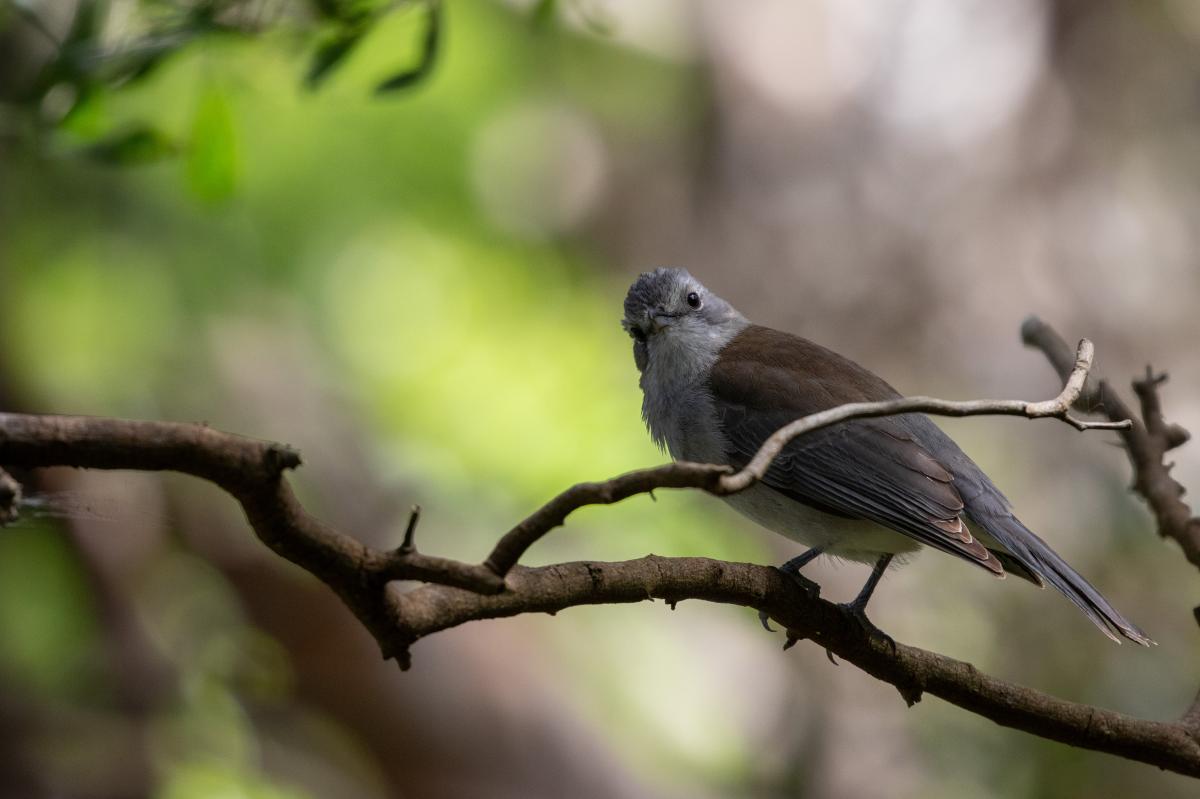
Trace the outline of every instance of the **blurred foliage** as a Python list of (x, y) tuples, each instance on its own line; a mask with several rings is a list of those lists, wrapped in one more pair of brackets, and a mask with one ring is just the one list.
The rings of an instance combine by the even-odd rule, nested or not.
[[(771, 164), (720, 161), (744, 131), (795, 131), (760, 109), (714, 118), (721, 85), (757, 102), (741, 71), (716, 81), (711, 63), (660, 57), (612, 38), (624, 32), (603, 3), (544, 0), (521, 4), (365, 0), (0, 2), (0, 379), (23, 410), (184, 419), (296, 444), (307, 457), (296, 486), (314, 512), (377, 544), (397, 543), (404, 515), (377, 510), (419, 501), (426, 510), (418, 538), (425, 551), (478, 560), (507, 526), (566, 485), (662, 461), (639, 422), (640, 398), (628, 340), (616, 324), (629, 275), (665, 254), (718, 261), (731, 290), (784, 279), (760, 266), (790, 258), (772, 245), (770, 224), (808, 220), (805, 236), (819, 249), (843, 181), (802, 180), (728, 225), (702, 214), (680, 229), (690, 200), (757, 203), (787, 165), (849, 169), (818, 147), (813, 156), (791, 140), (748, 150)], [(856, 776), (817, 770), (850, 751), (892, 796), (1049, 796), (1146, 785), (1183, 797), (1191, 784), (1017, 734), (930, 701), (907, 713), (895, 694), (801, 646), (784, 658), (748, 611), (694, 604), (576, 609), (559, 617), (470, 626), (419, 645), (412, 673), (382, 666), (343, 610), (329, 623), (305, 601), (313, 582), (265, 558), (226, 497), (169, 481), (150, 497), (168, 509), (165, 525), (130, 517), (96, 532), (140, 633), (171, 676), (136, 715), (117, 706), (144, 681), (104, 666), (118, 635), (94, 584), (86, 537), (43, 524), (0, 532), (0, 697), (32, 702), (34, 762), (69, 796), (116, 779), (113, 749), (144, 731), (149, 785), (122, 796), (387, 796), (395, 781), (414, 795), (486, 795), (530, 762), (549, 786), (555, 774), (604, 796), (821, 796)], [(1133, 662), (1044, 594), (978, 583), (976, 576), (919, 563), (888, 581), (898, 641), (918, 629), (921, 643), (1070, 697), (1158, 715), (1192, 689), (1186, 644), (1129, 681)], [(770, 562), (793, 549), (757, 534), (708, 497), (667, 492), (580, 512), (530, 553), (529, 563), (663, 553)], [(877, 336), (897, 307), (911, 314), (881, 351), (898, 363), (936, 307), (964, 342), (988, 320), (941, 293), (978, 285), (1007, 342), (1024, 307), (998, 310), (987, 279), (910, 280), (894, 271), (895, 251), (847, 213), (847, 241), (880, 249), (888, 269), (815, 280), (799, 303), (768, 285), (762, 311), (842, 315), (845, 336)], [(1092, 475), (1108, 502), (1065, 484), (1051, 495), (1087, 533), (1080, 570), (1152, 608), (1167, 606), (1183, 571), (1145, 586), (1138, 567), (1159, 550), (1115, 487)], [(936, 217), (913, 199), (917, 188), (887, 173), (861, 193), (900, 182), (906, 242)], [(1166, 651), (1191, 628), (1185, 612), (1153, 628)], [(989, 453), (1003, 478), (1021, 473), (1009, 438)], [(833, 590), (857, 588), (858, 573), (829, 566), (821, 576)], [(794, 88), (826, 73), (799, 69), (766, 73)], [(472, 790), (450, 781), (463, 777), (473, 763), (488, 777)], [(699, 152), (696, 183), (671, 183)], [(987, 362), (1009, 395), (1015, 369)], [(994, 442), (992, 427), (968, 427), (978, 442)], [(722, 169), (750, 187), (721, 184)], [(103, 485), (119, 497), (127, 476)], [(888, 151), (887, 170), (909, 157)]]
[[(382, 470), (418, 482), (408, 493), (429, 509), (421, 537), (443, 553), (477, 558), (502, 527), (568, 484), (662, 461), (638, 420), (640, 401), (626, 338), (617, 324), (623, 279), (607, 279), (569, 229), (518, 237), (497, 228), (476, 198), (481, 132), (514, 109), (551, 108), (534, 125), (566, 113), (547, 97), (561, 83), (582, 101), (569, 118), (655, 136), (689, 109), (690, 71), (554, 29), (552, 3), (522, 15), (491, 5), (318, 3), (306, 24), (317, 44), (299, 46), (293, 17), (265, 31), (232, 4), (147, 3), (138, 7), (154, 24), (126, 47), (147, 50), (144, 61), (113, 55), (85, 73), (65, 50), (45, 69), (42, 95), (13, 110), (39, 115), (36, 135), (16, 142), (0, 193), (6, 285), (0, 297), (1, 359), (33, 405), (43, 410), (207, 420), (222, 427), (266, 435), (224, 392), (222, 371), (239, 354), (222, 350), (220, 330), (233, 318), (249, 317), (309, 330), (327, 374), (371, 435)], [(135, 600), (153, 642), (179, 672), (180, 693), (154, 728), (153, 761), (163, 796), (292, 796), (261, 776), (249, 708), (289, 690), (286, 672), (257, 677), (251, 691), (242, 672), (262, 666), (230, 588), (216, 572), (167, 551), (140, 567), (154, 572)], [(565, 534), (532, 552), (531, 563), (569, 557), (630, 557), (650, 551), (762, 560), (760, 543), (714, 526), (710, 509), (682, 495), (579, 512)], [(671, 781), (683, 765), (705, 761), (708, 776), (733, 777), (748, 753), (736, 735), (683, 733), (683, 729), (719, 728), (719, 708), (696, 705), (691, 714), (661, 717), (677, 731), (665, 737), (647, 720), (660, 712), (628, 694), (629, 673), (580, 667), (580, 679), (593, 684), (577, 710), (610, 731), (615, 747)], [(13, 679), (70, 682), (82, 673), (62, 647), (86, 654), (90, 638), (65, 634), (88, 619), (70, 551), (28, 554), (65, 575), (41, 587), (54, 595), (37, 616), (22, 615), (15, 595), (0, 596), (17, 625), (64, 635), (21, 648)], [(653, 657), (687, 662), (687, 639), (660, 641)], [(282, 413), (278, 434), (303, 445), (302, 420)], [(507, 180), (547, 170), (538, 149)], [(71, 28), (100, 30), (95, 3)], [(619, 641), (631, 629), (609, 625), (601, 637)], [(546, 128), (540, 153), (552, 153), (556, 128)], [(376, 89), (404, 89), (396, 101), (377, 97)], [(555, 78), (545, 73), (546, 56), (561, 62)], [(28, 559), (13, 555), (5, 565), (24, 570)], [(48, 105), (66, 104), (46, 126)]]
[(87, 656), (97, 647), (97, 631), (85, 576), (73, 560), (62, 535), (46, 526), (35, 526), (0, 535), (0, 635), (6, 643), (0, 650), (0, 674), (17, 678), (25, 688), (37, 691), (47, 697), (76, 700), (96, 688), (97, 677)]
[(186, 137), (175, 139), (157, 127), (152, 116), (118, 125), (104, 112), (111, 94), (147, 80), (166, 62), (200, 46), (226, 38), (245, 38), (283, 31), (296, 42), (313, 41), (306, 79), (309, 89), (316, 89), (343, 64), (354, 48), (392, 16), (403, 16), (415, 9), (424, 16), (424, 30), (417, 39), (411, 66), (391, 67), (390, 74), (378, 81), (377, 92), (384, 93), (415, 86), (433, 71), (441, 35), (441, 0), (299, 0), (280, 2), (253, 0), (81, 0), (70, 5), (71, 18), (64, 34), (58, 35), (44, 16), (44, 5), (30, 0), (2, 0), (8, 23), (22, 22), (38, 32), (51, 46), (33, 77), (24, 84), (7, 89), (9, 109), (28, 117), (26, 126), (39, 142), (54, 138), (56, 132), (70, 132), (74, 150), (103, 163), (117, 165), (141, 164), (183, 152), (187, 155), (189, 184), (201, 199), (218, 200), (230, 194), (235, 179), (236, 147), (227, 105), (219, 91), (205, 92), (197, 103), (194, 124)]
[(209, 201), (221, 200), (230, 196), (234, 190), (237, 162), (234, 123), (227, 97), (216, 88), (205, 90), (198, 104), (191, 130), (187, 167), (188, 185), (197, 197)]

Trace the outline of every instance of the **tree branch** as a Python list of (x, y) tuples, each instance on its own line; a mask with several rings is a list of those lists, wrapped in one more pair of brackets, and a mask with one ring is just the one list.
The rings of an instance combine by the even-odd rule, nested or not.
[[(1190, 508), (1182, 499), (1185, 489), (1169, 475), (1173, 464), (1164, 462), (1165, 453), (1189, 440), (1190, 434), (1181, 426), (1165, 423), (1157, 390), (1168, 379), (1165, 373), (1157, 374), (1147, 365), (1145, 377), (1133, 381), (1133, 388), (1140, 401), (1141, 415), (1140, 421), (1113, 388), (1103, 380), (1089, 381), (1077, 399), (1076, 407), (1085, 412), (1100, 412), (1112, 420), (1122, 419), (1132, 421), (1120, 434), (1134, 473), (1133, 488), (1147, 504), (1154, 515), (1160, 536), (1177, 541), (1189, 562), (1200, 569), (1200, 518), (1193, 517)], [(1030, 317), (1021, 325), (1023, 343), (1041, 350), (1061, 377), (1072, 371), (1069, 346), (1055, 330), (1036, 317)]]
[(690, 598), (752, 607), (765, 612), (787, 627), (794, 640), (809, 639), (882, 681), (893, 684), (911, 707), (926, 692), (1002, 725), (1072, 745), (1144, 762), (1191, 776), (1200, 776), (1200, 729), (1192, 722), (1155, 722), (1064, 700), (983, 674), (971, 664), (897, 642), (894, 649), (883, 639), (864, 636), (860, 627), (835, 604), (808, 595), (775, 568), (698, 558), (668, 558), (653, 556), (619, 563), (588, 562), (568, 563), (530, 569), (517, 566), (508, 576), (508, 591), (491, 597), (430, 584), (393, 597), (393, 621), (415, 639), (471, 621), (505, 617), (531, 612), (553, 613), (577, 605), (627, 603), (663, 598), (669, 605)]
[(22, 495), (21, 486), (4, 470), (0, 468), (0, 528), (18, 519)]
[[(524, 552), (577, 508), (591, 504), (608, 504), (659, 488), (696, 488), (720, 495), (743, 490), (760, 479), (788, 442), (815, 430), (852, 419), (917, 412), (954, 416), (993, 414), (1058, 418), (1080, 429), (1120, 429), (1131, 435), (1130, 423), (1110, 408), (1109, 423), (1087, 423), (1069, 413), (1086, 392), (1093, 348), (1084, 340), (1067, 372), (1063, 391), (1055, 399), (1035, 403), (1011, 400), (954, 402), (924, 397), (843, 406), (797, 420), (773, 434), (744, 469), (681, 462), (622, 475), (605, 482), (579, 484), (558, 495), (503, 536), (483, 565), (423, 555), (415, 546), (416, 509), (401, 546), (388, 552), (372, 549), (310, 516), (296, 500), (283, 474), (300, 465), (299, 455), (285, 446), (238, 437), (196, 425), (86, 418), (0, 414), (0, 464), (33, 468), (57, 465), (110, 469), (173, 470), (210, 480), (240, 502), (254, 531), (270, 549), (327, 582), (376, 638), (385, 656), (409, 667), (409, 649), (418, 639), (469, 621), (536, 612), (554, 612), (574, 605), (629, 602), (660, 598), (671, 603), (694, 598), (758, 608), (789, 628), (789, 642), (808, 638), (898, 689), (910, 705), (927, 692), (1004, 725), (1077, 746), (1120, 756), (1200, 777), (1200, 722), (1192, 714), (1175, 723), (1149, 721), (1062, 700), (981, 674), (969, 664), (912, 647), (872, 639), (836, 605), (808, 595), (773, 568), (697, 558), (645, 558), (619, 563), (570, 563), (534, 569), (516, 566)], [(427, 583), (406, 593), (387, 588), (396, 579)]]
[(561, 525), (569, 513), (585, 505), (607, 504), (658, 488), (697, 487), (716, 495), (729, 495), (745, 490), (764, 477), (773, 461), (791, 441), (809, 433), (844, 421), (917, 412), (944, 416), (1013, 415), (1032, 419), (1059, 418), (1079, 430), (1098, 429), (1127, 429), (1131, 423), (1128, 419), (1105, 422), (1084, 422), (1071, 415), (1070, 411), (1082, 392), (1094, 357), (1094, 346), (1085, 339), (1080, 342), (1059, 396), (1047, 401), (993, 400), (952, 401), (920, 396), (873, 402), (849, 403), (803, 417), (782, 427), (766, 439), (746, 467), (735, 473), (729, 467), (680, 462), (652, 469), (632, 472), (602, 483), (583, 483), (566, 490), (506, 534), (496, 546), (486, 562), (498, 575), (505, 575), (531, 545), (552, 529)]

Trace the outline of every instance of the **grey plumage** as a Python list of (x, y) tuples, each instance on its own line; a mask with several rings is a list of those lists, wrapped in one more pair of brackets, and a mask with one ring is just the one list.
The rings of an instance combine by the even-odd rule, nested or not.
[[(725, 501), (770, 529), (833, 555), (869, 562), (928, 546), (955, 556), (1000, 576), (1010, 573), (1060, 590), (1111, 639), (1121, 636), (1145, 645), (1150, 639), (1109, 604), (1100, 593), (1013, 515), (1008, 500), (940, 428), (922, 414), (845, 422), (794, 441), (780, 454), (761, 483)], [(900, 396), (888, 383), (857, 364), (805, 339), (752, 324), (681, 269), (661, 269), (639, 276), (626, 297), (623, 325), (632, 337), (644, 395), (643, 415), (652, 437), (676, 459), (744, 465), (770, 434), (796, 418), (847, 402), (882, 400)]]

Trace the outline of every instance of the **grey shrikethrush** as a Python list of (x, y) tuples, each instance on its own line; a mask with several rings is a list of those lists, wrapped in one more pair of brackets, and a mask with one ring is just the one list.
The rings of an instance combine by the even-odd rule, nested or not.
[[(817, 588), (797, 571), (821, 553), (875, 565), (858, 598), (843, 607), (870, 630), (865, 604), (893, 558), (913, 553), (923, 545), (951, 554), (1000, 577), (1010, 573), (1044, 587), (1048, 583), (1067, 597), (1107, 636), (1119, 642), (1118, 635), (1146, 646), (1152, 641), (1011, 512), (1010, 504), (979, 467), (927, 415), (911, 414), (847, 421), (791, 441), (758, 484), (723, 499), (741, 513), (769, 529), (810, 547), (780, 568), (810, 590)], [(887, 382), (850, 360), (805, 339), (752, 323), (682, 269), (660, 269), (640, 275), (626, 294), (623, 325), (634, 340), (633, 350), (643, 392), (643, 416), (653, 439), (676, 459), (744, 467), (771, 433), (802, 416), (847, 403), (893, 399), (900, 396)]]

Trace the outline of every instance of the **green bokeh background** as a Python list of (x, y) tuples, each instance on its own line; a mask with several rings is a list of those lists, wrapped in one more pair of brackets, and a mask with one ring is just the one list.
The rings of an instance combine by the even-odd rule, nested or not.
[[(535, 27), (527, 12), (494, 2), (448, 3), (445, 38), (432, 76), (397, 96), (375, 97), (370, 88), (418, 53), (422, 16), (411, 8), (389, 15), (318, 92), (302, 87), (310, 49), (287, 25), (256, 38), (218, 37), (190, 45), (143, 82), (92, 96), (53, 136), (9, 147), (0, 163), (0, 357), (10, 401), (28, 411), (189, 420), (298, 445), (307, 459), (297, 487), (313, 510), (376, 544), (397, 543), (410, 502), (425, 506), (419, 540), (428, 552), (478, 560), (502, 530), (567, 485), (662, 461), (639, 421), (640, 396), (619, 305), (632, 274), (655, 263), (622, 264), (599, 229), (573, 225), (522, 236), (495, 224), (477, 188), (480, 136), (507, 113), (569, 109), (611, 149), (691, 147), (709, 112), (711, 86), (702, 64), (659, 58), (575, 26)], [(900, 742), (892, 760), (861, 762), (893, 796), (1060, 796), (1149, 791), (1162, 796), (1193, 795), (1188, 780), (1012, 733), (930, 700), (904, 714), (894, 693), (843, 665), (835, 677), (815, 646), (781, 656), (747, 611), (715, 606), (588, 608), (546, 619), (472, 625), (416, 647), (414, 673), (384, 665), (323, 590), (262, 554), (225, 498), (174, 477), (117, 489), (120, 476), (82, 488), (106, 509), (71, 524), (35, 520), (0, 533), (0, 668), (24, 763), (59, 795), (193, 797), (456, 796), (515, 795), (562, 795), (567, 785), (588, 796), (829, 796), (840, 782), (819, 772), (825, 750), (871, 726)], [(1046, 597), (1009, 593), (956, 573), (939, 583), (925, 563), (890, 594), (916, 611), (890, 616), (897, 637), (975, 660), (985, 669), (1073, 697), (1162, 718), (1183, 707), (1195, 681), (1195, 633), (1183, 612), (1154, 624), (1165, 657), (1110, 652), (1082, 623), (1057, 637), (1069, 608), (1045, 623), (1021, 614)], [(529, 563), (666, 554), (771, 562), (790, 552), (703, 496), (667, 492), (585, 511), (530, 553)], [(1087, 548), (1088, 573), (1149, 616), (1190, 573), (1154, 541), (1119, 489), (1117, 471), (1098, 476), (1111, 506), (1091, 510), (1111, 520)], [(288, 638), (248, 586), (265, 576), (324, 604), (356, 646)], [(97, 140), (151, 120), (162, 150), (142, 164), (111, 167), (84, 154)], [(167, 686), (131, 700), (112, 608), (122, 608)], [(305, 660), (341, 660), (361, 698), (336, 702), (312, 687)], [(512, 150), (510, 171), (537, 183), (552, 137)], [(413, 709), (396, 727), (367, 728), (350, 708), (372, 703)], [(488, 684), (483, 715), (421, 702)], [(106, 565), (88, 564), (128, 527), (144, 531)], [(1176, 570), (1152, 586), (1117, 561)], [(449, 762), (490, 775), (488, 783), (454, 783)], [(990, 463), (1012, 475), (1020, 461), (996, 445)], [(546, 783), (514, 776), (522, 752)], [(561, 750), (535, 751), (538, 735), (575, 742)], [(509, 757), (499, 757), (467, 732), (476, 725)], [(425, 733), (457, 711), (462, 730)], [(406, 735), (439, 749), (425, 763)], [(280, 612), (303, 628), (304, 603)], [(125, 758), (143, 765), (130, 777), (113, 764)], [(380, 748), (390, 735), (412, 761)], [(592, 752), (584, 769), (563, 752)], [(51, 488), (80, 489), (61, 474)], [(957, 608), (960, 588), (979, 600)], [(621, 777), (591, 784), (596, 769)], [(730, 265), (726, 285), (745, 277)]]

